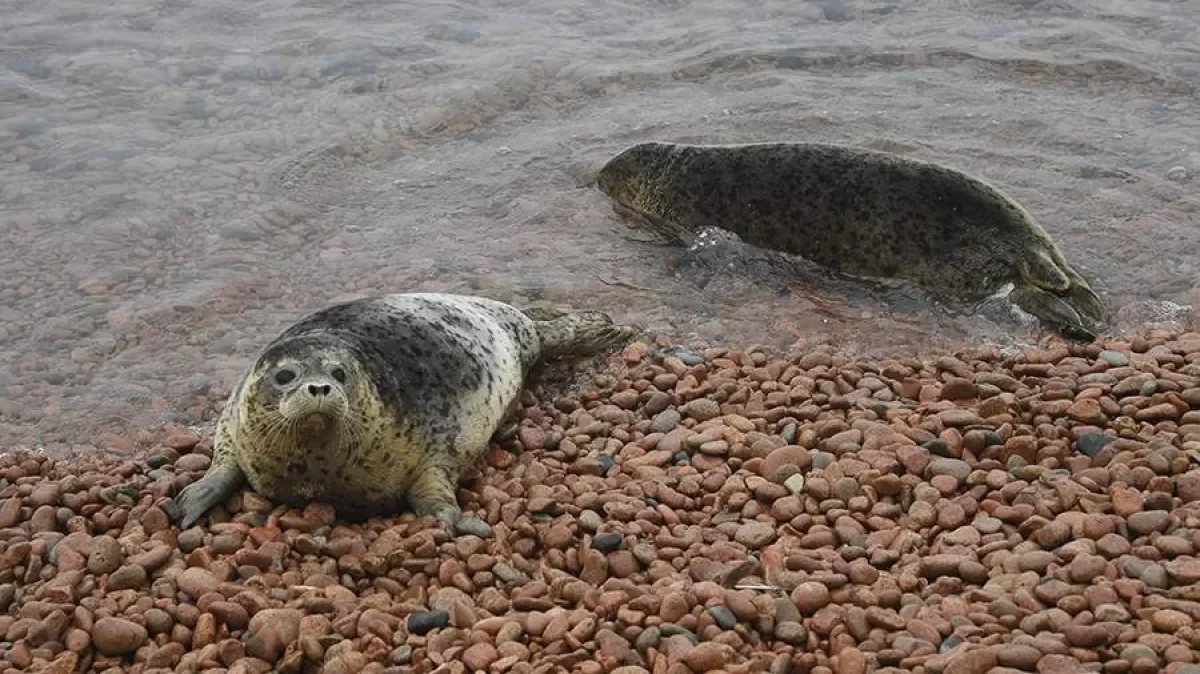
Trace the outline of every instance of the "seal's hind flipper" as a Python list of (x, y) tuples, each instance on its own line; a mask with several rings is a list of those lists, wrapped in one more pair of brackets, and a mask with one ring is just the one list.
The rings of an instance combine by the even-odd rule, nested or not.
[(1071, 280), (1066, 270), (1062, 269), (1056, 260), (1046, 252), (1040, 251), (1035, 251), (1022, 259), (1022, 275), (1028, 282), (1041, 289), (1056, 293), (1065, 291), (1071, 286)]
[(1104, 324), (1106, 310), (1103, 302), (1082, 277), (1073, 274), (1071, 286), (1061, 295), (1065, 301), (1072, 305), (1079, 314), (1091, 320), (1098, 326)]
[(566, 312), (550, 308), (540, 307), (532, 307), (521, 310), (523, 313), (534, 321), (543, 322), (552, 321), (567, 316)]
[(1096, 331), (1103, 329), (1105, 309), (1103, 303), (1086, 281), (1065, 260), (1056, 248), (1052, 247), (1045, 251), (1038, 251), (1025, 257), (1021, 262), (1021, 280), (1017, 282), (1013, 295), (1013, 301), (1027, 311), (1060, 330), (1067, 336), (1078, 341), (1094, 341)]
[(551, 358), (567, 356), (582, 357), (594, 355), (622, 347), (632, 339), (636, 331), (634, 327), (615, 325), (607, 314), (597, 311), (582, 311), (559, 316), (549, 321), (538, 321), (536, 326), (542, 343), (541, 353), (544, 358)]
[(1059, 296), (1028, 283), (1018, 283), (1009, 297), (1014, 303), (1046, 324), (1061, 332), (1065, 336), (1074, 341), (1089, 343), (1095, 340), (1096, 335), (1091, 326), (1092, 322), (1086, 319), (1068, 302)]
[(184, 488), (166, 508), (169, 517), (174, 520), (178, 520), (181, 528), (189, 528), (213, 507), (233, 494), (235, 490), (243, 484), (245, 477), (241, 470), (235, 465), (224, 465), (215, 462), (202, 478)]

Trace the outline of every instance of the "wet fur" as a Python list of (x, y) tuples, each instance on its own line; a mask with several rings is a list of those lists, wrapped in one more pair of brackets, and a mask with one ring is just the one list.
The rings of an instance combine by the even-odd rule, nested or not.
[(849, 276), (897, 278), (913, 282), (942, 297), (971, 302), (983, 299), (1013, 282), (1015, 302), (1054, 327), (1083, 335), (1102, 327), (1104, 308), (1085, 280), (1072, 269), (1050, 237), (1019, 204), (984, 182), (952, 169), (891, 154), (834, 145), (794, 143), (767, 143), (743, 145), (689, 145), (653, 142), (635, 145), (608, 161), (598, 176), (598, 186), (626, 213), (635, 216), (660, 233), (680, 239), (705, 227), (719, 227), (738, 234), (746, 243), (799, 256)]

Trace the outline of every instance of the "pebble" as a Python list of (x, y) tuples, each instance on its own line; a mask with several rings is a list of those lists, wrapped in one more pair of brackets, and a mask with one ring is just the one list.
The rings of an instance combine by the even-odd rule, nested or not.
[(1076, 447), (1080, 453), (1091, 458), (1096, 458), (1105, 447), (1116, 439), (1116, 437), (1102, 432), (1091, 432), (1080, 435), (1076, 440)]
[(735, 541), (744, 545), (751, 549), (758, 549), (771, 542), (776, 537), (776, 530), (775, 526), (764, 522), (749, 522), (740, 526), (736, 532), (734, 537)]
[(737, 622), (737, 617), (727, 608), (723, 606), (714, 606), (708, 609), (709, 613), (713, 618), (721, 629), (730, 630), (736, 626)]
[(91, 630), (91, 642), (101, 653), (111, 656), (122, 656), (133, 652), (140, 648), (147, 642), (148, 636), (147, 630), (142, 626), (127, 619), (112, 617), (104, 617), (94, 623)]
[(1181, 670), (1194, 659), (1200, 520), (1188, 504), (1199, 499), (1200, 337), (1153, 336), (1144, 342), (1045, 348), (1003, 358), (857, 361), (819, 351), (780, 361), (755, 351), (706, 350), (698, 362), (663, 361), (652, 347), (627, 352), (628, 371), (599, 376), (544, 406), (530, 396), (519, 411), (521, 449), (459, 491), (466, 512), (456, 539), (403, 515), (356, 523), (340, 521), (331, 505), (283, 509), (244, 489), (215, 517), (179, 533), (158, 504), (211, 463), (211, 437), (182, 435), (154, 449), (156, 468), (133, 459), (83, 458), (69, 466), (17, 450), (0, 459), (0, 605), (7, 662), (15, 670), (58, 671), (73, 661), (111, 670), (120, 658), (149, 670), (385, 672), (443, 666), (448, 671), (521, 672), (564, 668), (579, 672), (806, 671), (830, 674), (887, 671), (1073, 672), (1102, 656), (1105, 674)]
[(797, 608), (802, 614), (809, 615), (826, 606), (831, 598), (831, 594), (827, 586), (821, 583), (809, 581), (799, 584), (792, 594), (792, 600)]
[(116, 539), (107, 535), (94, 537), (91, 543), (92, 550), (87, 559), (87, 568), (90, 573), (97, 575), (102, 575), (114, 572), (121, 566), (124, 560), (124, 555), (120, 542)]
[(408, 620), (408, 630), (415, 634), (425, 634), (435, 629), (446, 627), (450, 621), (450, 617), (448, 612), (440, 610), (430, 611), (416, 612), (409, 615)]
[(178, 575), (176, 583), (180, 590), (186, 593), (195, 599), (212, 592), (216, 592), (220, 586), (221, 580), (209, 570), (198, 567), (190, 567)]
[(611, 552), (621, 547), (624, 542), (624, 537), (617, 533), (609, 532), (597, 533), (592, 541), (592, 546), (596, 549), (602, 552)]

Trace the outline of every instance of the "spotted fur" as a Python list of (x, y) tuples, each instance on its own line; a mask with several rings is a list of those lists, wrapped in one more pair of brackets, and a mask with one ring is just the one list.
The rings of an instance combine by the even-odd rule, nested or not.
[(1088, 284), (1067, 262), (1047, 232), (1015, 201), (978, 179), (942, 166), (886, 153), (842, 146), (805, 143), (766, 143), (742, 145), (692, 145), (650, 142), (633, 146), (611, 159), (601, 170), (597, 183), (618, 207), (667, 235), (681, 239), (706, 227), (719, 227), (737, 234), (748, 244), (796, 255), (847, 275), (905, 279), (948, 299), (978, 301), (1014, 283), (1013, 301), (1034, 315), (1073, 337), (1090, 340), (1103, 325), (1105, 308)]
[[(501, 302), (479, 297), (415, 292), (366, 298), (331, 306), (299, 320), (266, 347), (232, 393), (218, 422), (213, 463), (205, 476), (179, 493), (171, 512), (186, 528), (247, 480), (255, 490), (275, 502), (298, 507), (313, 501), (333, 503), (341, 515), (354, 518), (399, 512), (406, 503), (419, 515), (433, 515), (452, 530), (462, 516), (454, 492), (465, 471), (480, 461), (490, 439), (513, 408), (527, 375), (540, 358), (592, 355), (621, 344), (632, 336), (632, 328), (613, 325), (608, 316), (599, 312), (557, 313), (543, 321)], [(283, 365), (346, 398), (346, 413), (335, 419), (312, 414), (300, 425), (279, 433), (283, 397), (299, 394), (293, 383), (282, 387), (272, 378)], [(342, 367), (344, 382), (335, 381), (324, 371)]]

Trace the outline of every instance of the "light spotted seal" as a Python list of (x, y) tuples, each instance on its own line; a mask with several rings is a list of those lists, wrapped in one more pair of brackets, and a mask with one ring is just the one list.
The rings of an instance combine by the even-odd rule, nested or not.
[(1016, 202), (981, 180), (939, 165), (872, 150), (813, 143), (761, 143), (741, 145), (695, 145), (649, 142), (632, 146), (609, 160), (598, 173), (597, 186), (612, 199), (616, 212), (634, 216), (659, 233), (680, 240), (709, 226), (737, 233), (745, 243), (796, 255), (849, 276), (901, 279), (912, 282), (941, 297), (973, 302), (985, 299), (1012, 282), (1011, 301), (1072, 340), (1091, 341), (1104, 326), (1105, 307), (1089, 285), (1069, 264), (1045, 230)]
[(299, 507), (315, 500), (334, 504), (340, 516), (355, 518), (397, 513), (406, 502), (417, 515), (436, 517), (451, 535), (488, 529), (481, 521), (463, 516), (455, 491), (466, 470), (481, 459), (491, 437), (515, 412), (518, 395), (531, 368), (541, 359), (593, 356), (626, 343), (635, 329), (614, 324), (608, 315), (595, 311), (567, 313), (543, 309), (521, 310), (488, 298), (449, 294), (415, 293), (369, 297), (333, 305), (298, 320), (267, 345), (233, 391), (217, 423), (213, 461), (203, 477), (180, 491), (168, 511), (186, 529), (247, 480), (256, 491), (276, 503)]

